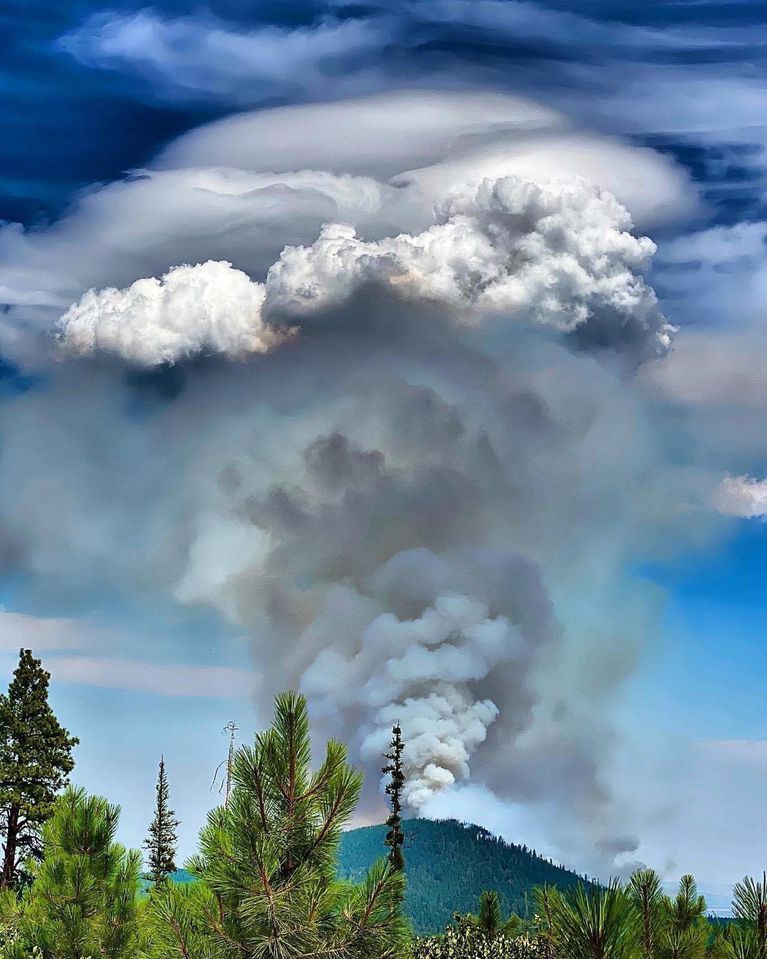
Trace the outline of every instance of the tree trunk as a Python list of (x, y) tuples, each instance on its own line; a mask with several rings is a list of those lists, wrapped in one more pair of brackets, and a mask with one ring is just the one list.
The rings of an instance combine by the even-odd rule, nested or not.
[(13, 886), (16, 878), (16, 865), (18, 836), (19, 808), (16, 804), (9, 808), (6, 829), (6, 838), (2, 868), (0, 875), (0, 889), (8, 888)]

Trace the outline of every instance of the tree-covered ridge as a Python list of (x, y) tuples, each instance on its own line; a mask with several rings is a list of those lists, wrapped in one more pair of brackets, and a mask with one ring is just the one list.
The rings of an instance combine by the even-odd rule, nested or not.
[[(438, 821), (411, 819), (404, 822), (407, 885), (403, 909), (419, 935), (441, 931), (452, 918), (454, 912), (468, 913), (473, 911), (482, 892), (487, 889), (498, 890), (503, 915), (514, 912), (524, 916), (532, 912), (534, 887), (546, 884), (565, 890), (584, 880), (575, 873), (554, 864), (527, 847), (507, 843), (481, 827), (450, 820)], [(357, 828), (344, 833), (340, 846), (340, 872), (342, 876), (357, 881), (380, 855), (386, 832), (386, 825)]]

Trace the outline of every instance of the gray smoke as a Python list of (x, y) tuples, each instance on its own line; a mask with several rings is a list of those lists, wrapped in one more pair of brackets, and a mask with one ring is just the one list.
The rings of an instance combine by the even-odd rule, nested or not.
[[(666, 459), (647, 401), (633, 383), (636, 367), (668, 349), (672, 332), (644, 278), (654, 244), (634, 233), (630, 217), (618, 200), (579, 178), (535, 184), (517, 175), (488, 178), (480, 173), (448, 184), (434, 204), (416, 175), (408, 185), (368, 177), (305, 171), (258, 180), (243, 171), (173, 171), (180, 178), (218, 185), (221, 208), (202, 190), (203, 214), (222, 228), (207, 245), (189, 230), (183, 201), (166, 216), (179, 229), (179, 248), (206, 253), (171, 261), (166, 238), (111, 237), (130, 250), (111, 272), (99, 258), (105, 219), (126, 184), (106, 188), (46, 234), (24, 238), (30, 272), (12, 241), (5, 259), (16, 302), (5, 318), (5, 347), (42, 376), (43, 384), (1, 405), (0, 549), (44, 588), (86, 596), (101, 589), (172, 597), (176, 602), (214, 610), (252, 638), (260, 705), (288, 685), (307, 692), (320, 735), (341, 735), (367, 769), (375, 772), (393, 721), (400, 720), (407, 743), (408, 803), (426, 814), (435, 797), (470, 780), (505, 800), (548, 805), (572, 835), (554, 840), (604, 863), (636, 846), (609, 771), (619, 738), (610, 717), (615, 693), (637, 662), (656, 603), (630, 571), (688, 517), (691, 486)], [(66, 271), (73, 236), (95, 246), (73, 284)], [(450, 137), (436, 146), (416, 144), (414, 154), (450, 152)], [(280, 223), (281, 247), (272, 235), (253, 237), (268, 222)], [(135, 185), (138, 199), (166, 172)]]

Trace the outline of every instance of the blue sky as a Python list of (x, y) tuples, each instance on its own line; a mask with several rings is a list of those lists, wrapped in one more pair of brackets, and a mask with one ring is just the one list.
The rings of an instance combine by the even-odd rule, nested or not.
[[(761, 869), (745, 828), (726, 830), (720, 843), (710, 840), (727, 816), (748, 824), (755, 801), (746, 795), (767, 774), (767, 19), (759, 1), (517, 2), (517, 0), (242, 2), (12, 2), (0, 12), (0, 623), (3, 674), (10, 674), (13, 648), (27, 641), (55, 665), (53, 701), (80, 741), (77, 779), (123, 804), (125, 841), (137, 844), (144, 834), (158, 755), (166, 754), (186, 853), (213, 798), (209, 782), (227, 747), (220, 730), (233, 718), (247, 737), (267, 716), (270, 696), (280, 682), (300, 683), (312, 696), (324, 732), (365, 729), (383, 721), (334, 690), (328, 675), (361, 659), (327, 659), (329, 608), (344, 609), (343, 623), (365, 622), (362, 598), (387, 615), (380, 583), (390, 546), (380, 546), (375, 563), (359, 544), (392, 529), (389, 539), (434, 550), (498, 547), (507, 516), (516, 516), (507, 545), (539, 569), (558, 626), (539, 625), (540, 636), (562, 629), (556, 656), (543, 650), (514, 662), (531, 673), (517, 691), (519, 753), (509, 758), (506, 784), (500, 747), (461, 740), (467, 758), (446, 763), (457, 785), (423, 812), (464, 815), (483, 807), (488, 823), (579, 868), (620, 868), (634, 857), (675, 873), (690, 866), (711, 882), (735, 880), (744, 869)], [(258, 288), (285, 245), (310, 246), (325, 222), (353, 223), (365, 243), (418, 232), (473, 164), (485, 174), (537, 178), (578, 174), (613, 192), (657, 245), (651, 266), (626, 252), (627, 270), (644, 273), (660, 304), (642, 299), (641, 334), (586, 325), (562, 338), (552, 321), (543, 335), (511, 334), (495, 313), (483, 338), (411, 341), (409, 324), (382, 346), (375, 300), (339, 300), (319, 320), (277, 304)], [(471, 478), (497, 522), (466, 521), (442, 542), (424, 520), (423, 543), (402, 533), (430, 511), (402, 477), (414, 480), (423, 463), (406, 458), (353, 375), (402, 378), (408, 389), (432, 390), (463, 424), (450, 434), (447, 416), (439, 454), (481, 426), (526, 505), (502, 507), (483, 485), (492, 467)], [(178, 330), (161, 330), (165, 353), (151, 359), (146, 330), (129, 339), (103, 325), (103, 315), (119, 315), (128, 329), (141, 310), (110, 299), (136, 281), (185, 264), (231, 262), (246, 277), (221, 271), (203, 281), (226, 283), (228, 312), (251, 316), (266, 295), (265, 323), (249, 335), (250, 363), (224, 367), (234, 353), (217, 318), (202, 343), (173, 354)], [(396, 464), (395, 475), (376, 487), (376, 512), (370, 528), (354, 522), (359, 500), (345, 501), (349, 530), (327, 504), (299, 527), (291, 482), (326, 432), (380, 440), (367, 453), (348, 453), (354, 482), (380, 461)], [(559, 699), (583, 723), (571, 766), (599, 767), (595, 783), (583, 783), (583, 808), (558, 827), (558, 786), (545, 784), (531, 757), (537, 750), (567, 767)], [(509, 448), (478, 371), (487, 360), (516, 384)], [(637, 840), (606, 865), (597, 820), (631, 821)], [(57, 355), (51, 330), (90, 287), (108, 294), (71, 315), (71, 349), (82, 358)], [(647, 354), (646, 326), (662, 333), (659, 316), (682, 329), (669, 356)], [(330, 347), (323, 331), (348, 330), (348, 313), (374, 317), (359, 335)], [(594, 760), (585, 718), (596, 715), (612, 758)], [(491, 671), (481, 675), (471, 718), (498, 695)], [(355, 758), (372, 769), (376, 731), (352, 741)], [(673, 793), (706, 797), (695, 814), (674, 810)], [(438, 509), (460, 512), (464, 486), (450, 487)], [(306, 481), (306, 502), (332, 496), (316, 477)], [(299, 326), (301, 374), (295, 373), (289, 347)], [(327, 586), (324, 611), (313, 618), (306, 609)], [(394, 609), (401, 620), (423, 613), (409, 601)], [(363, 817), (381, 814), (373, 785)], [(399, 704), (423, 695), (423, 685), (399, 693)], [(222, 498), (250, 491), (220, 516)], [(338, 557), (353, 556), (364, 586)], [(330, 557), (316, 543), (342, 537)], [(530, 512), (541, 510), (540, 529), (527, 530)], [(606, 206), (589, 228), (606, 229)], [(653, 770), (634, 783), (626, 768)]]

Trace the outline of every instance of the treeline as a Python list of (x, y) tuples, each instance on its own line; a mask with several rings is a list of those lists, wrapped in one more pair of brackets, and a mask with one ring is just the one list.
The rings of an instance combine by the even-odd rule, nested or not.
[[(628, 883), (602, 886), (574, 877), (569, 889), (544, 883), (534, 890), (532, 907), (522, 915), (508, 910), (498, 892), (484, 891), (474, 911), (455, 912), (443, 935), (417, 938), (403, 916), (408, 832), (401, 819), (401, 791), (404, 785), (401, 729), (395, 727), (382, 771), (388, 776), (390, 812), (380, 858), (365, 872), (343, 880), (338, 874), (338, 842), (358, 800), (363, 778), (347, 761), (345, 745), (331, 740), (319, 769), (311, 769), (309, 725), (305, 700), (292, 692), (276, 697), (273, 725), (232, 756), (226, 802), (209, 813), (195, 854), (187, 865), (195, 881), (174, 884), (176, 820), (170, 805), (164, 762), (160, 763), (154, 816), (147, 839), (150, 891), (141, 893), (142, 856), (116, 842), (119, 808), (68, 784), (75, 740), (57, 721), (48, 704), (48, 675), (28, 651), (24, 651), (7, 693), (0, 697), (0, 825), (3, 841), (3, 873), (0, 891), (0, 959), (400, 959), (767, 959), (767, 881), (744, 880), (735, 887), (732, 923), (715, 925), (707, 920), (705, 903), (691, 876), (684, 876), (674, 897), (663, 893), (658, 875), (650, 870), (637, 871)], [(499, 845), (477, 831), (489, 854)], [(460, 873), (461, 862), (448, 860), (448, 869)]]
[(477, 915), (456, 915), (444, 935), (416, 940), (411, 947), (411, 959), (763, 959), (767, 954), (767, 875), (759, 882), (747, 877), (733, 888), (733, 920), (725, 924), (710, 921), (706, 914), (706, 904), (692, 876), (682, 876), (675, 896), (664, 894), (658, 874), (648, 869), (636, 871), (626, 885), (614, 881), (605, 886), (583, 883), (564, 891), (546, 885), (535, 889), (535, 913), (528, 921), (514, 914), (504, 917), (496, 892), (482, 893)]

